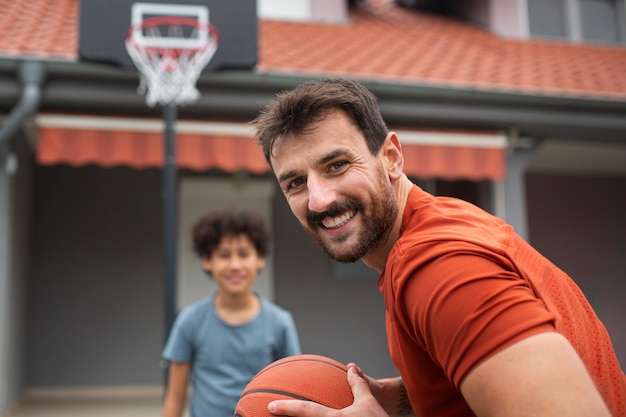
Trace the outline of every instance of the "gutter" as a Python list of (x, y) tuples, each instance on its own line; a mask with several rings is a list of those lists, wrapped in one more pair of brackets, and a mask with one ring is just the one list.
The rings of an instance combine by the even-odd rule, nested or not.
[[(377, 95), (383, 116), (388, 124), (398, 127), (422, 126), (505, 130), (516, 129), (521, 136), (539, 139), (552, 138), (626, 144), (626, 100), (621, 98), (550, 95), (398, 83), (361, 79), (360, 81)], [(138, 78), (136, 72), (109, 66), (71, 62), (48, 62), (47, 72), (55, 78), (48, 83), (41, 105), (46, 111), (59, 112), (118, 114), (122, 108), (125, 114), (158, 117), (160, 113), (157, 108), (149, 108), (145, 103), (145, 98), (137, 93)], [(202, 95), (195, 104), (179, 108), (179, 116), (183, 119), (204, 119), (209, 115), (217, 119), (253, 119), (264, 104), (275, 98), (275, 94), (314, 77), (310, 75), (279, 74), (255, 71), (241, 71), (231, 70), (202, 75), (196, 84)]]
[(45, 65), (40, 61), (22, 61), (18, 67), (18, 77), (23, 87), (21, 96), (17, 104), (10, 112), (0, 127), (0, 148), (5, 141), (9, 141), (12, 136), (21, 125), (25, 118), (33, 113), (38, 107), (41, 100), (41, 87), (45, 73)]

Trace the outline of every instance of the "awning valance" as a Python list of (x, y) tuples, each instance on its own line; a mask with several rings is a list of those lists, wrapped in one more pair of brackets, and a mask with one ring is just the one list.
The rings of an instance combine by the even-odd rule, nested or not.
[[(59, 115), (46, 114), (37, 116), (39, 132), (37, 150), (37, 162), (42, 165), (65, 164), (76, 166), (95, 164), (105, 167), (128, 166), (139, 169), (162, 166), (164, 158), (163, 141), (163, 120), (114, 117)], [(493, 180), (503, 179), (505, 174), (505, 138), (497, 132), (458, 132), (397, 130), (405, 158), (405, 172), (410, 176), (421, 178), (439, 177), (448, 179)], [(197, 122), (180, 120), (176, 124), (176, 158), (178, 167), (200, 171), (214, 169), (230, 172), (242, 170), (258, 173), (267, 173), (270, 169), (252, 132), (252, 127), (244, 123)]]

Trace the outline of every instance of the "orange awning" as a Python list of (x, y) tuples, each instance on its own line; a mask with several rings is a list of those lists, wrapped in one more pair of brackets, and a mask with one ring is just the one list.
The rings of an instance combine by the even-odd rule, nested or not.
[[(162, 166), (164, 161), (163, 134), (163, 120), (59, 115), (40, 115), (37, 119), (39, 130), (37, 153), (37, 162), (42, 165), (65, 164), (76, 166), (95, 164), (106, 167), (127, 166), (139, 169)], [(397, 131), (401, 142), (405, 159), (405, 171), (407, 175), (419, 178), (433, 178), (484, 180), (502, 180), (505, 174), (505, 141), (503, 136), (495, 132), (479, 133), (428, 131)], [(201, 171), (214, 168), (228, 172), (243, 170), (255, 173), (264, 173), (270, 170), (248, 124), (235, 123), (176, 121), (176, 158), (178, 167)]]
[(404, 172), (417, 178), (442, 178), (450, 180), (458, 179), (481, 180), (504, 180), (506, 170), (506, 137), (500, 132), (489, 131), (485, 132), (425, 130), (414, 131), (396, 131), (400, 140), (405, 161)]

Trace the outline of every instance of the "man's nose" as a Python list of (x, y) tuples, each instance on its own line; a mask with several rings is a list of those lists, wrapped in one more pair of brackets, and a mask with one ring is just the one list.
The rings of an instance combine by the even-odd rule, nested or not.
[(320, 213), (325, 211), (336, 199), (336, 193), (334, 188), (328, 181), (321, 177), (317, 176), (310, 176), (307, 178), (308, 200), (308, 206), (309, 210)]

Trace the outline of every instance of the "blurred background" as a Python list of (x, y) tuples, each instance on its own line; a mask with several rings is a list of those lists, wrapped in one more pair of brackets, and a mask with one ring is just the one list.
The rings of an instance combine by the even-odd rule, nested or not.
[[(207, 208), (237, 205), (261, 209), (272, 227), (273, 243), (270, 259), (258, 283), (258, 292), (294, 313), (304, 351), (358, 364), (374, 378), (397, 375), (386, 346), (383, 301), (376, 284), (377, 275), (362, 264), (335, 264), (308, 238), (292, 215), (256, 143), (249, 123), (275, 94), (312, 78), (339, 76), (359, 80), (376, 94), (388, 127), (399, 133), (410, 179), (433, 194), (461, 197), (507, 220), (526, 239), (576, 280), (609, 330), (622, 365), (626, 368), (626, 233), (626, 12), (622, 0), (309, 0), (151, 1), (157, 4), (206, 5), (210, 22), (220, 30), (218, 51), (195, 84), (202, 95), (198, 101), (177, 108), (175, 123), (176, 163), (174, 274), (167, 274), (164, 258), (168, 243), (164, 228), (164, 131), (168, 121), (159, 106), (150, 107), (137, 89), (140, 77), (125, 52), (124, 39), (131, 20), (132, 0), (0, 0), (0, 285), (0, 415), (56, 415), (54, 405), (72, 399), (77, 415), (96, 415), (97, 404), (123, 408), (131, 415), (159, 413), (163, 382), (160, 354), (172, 314), (213, 290), (191, 251), (189, 236), (190, 221)], [(105, 413), (124, 416), (120, 408)], [(67, 407), (57, 415), (72, 415)]]

